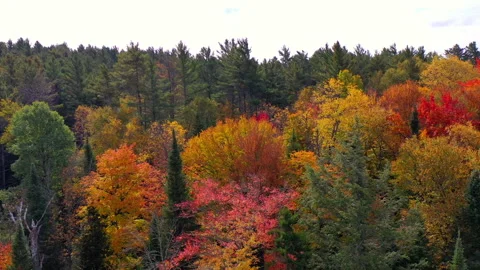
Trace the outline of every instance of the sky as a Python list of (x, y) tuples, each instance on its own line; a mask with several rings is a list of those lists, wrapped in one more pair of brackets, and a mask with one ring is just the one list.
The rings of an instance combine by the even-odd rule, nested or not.
[(445, 1), (439, 0), (404, 0), (400, 1), (380, 0), (316, 0), (180, 0), (138, 0), (134, 1), (122, 0), (0, 0), (0, 41), (16, 40), (21, 37), (29, 39), (32, 46), (37, 40), (44, 46), (66, 42), (70, 48), (77, 48), (79, 44), (98, 46), (116, 46), (123, 50), (131, 42), (138, 43), (144, 49), (149, 47), (171, 49), (182, 40), (194, 55), (203, 47), (209, 46), (216, 52), (219, 48), (218, 43), (227, 39), (247, 38), (252, 49), (252, 56), (260, 60), (278, 55), (278, 50), (284, 45), (294, 52), (303, 50), (311, 55), (319, 48), (337, 41), (351, 51), (358, 43), (372, 53), (395, 43), (398, 50), (410, 46), (424, 46), (427, 52), (436, 51), (440, 53), (458, 43), (463, 48), (474, 40), (480, 48), (480, 0), (468, 0)]

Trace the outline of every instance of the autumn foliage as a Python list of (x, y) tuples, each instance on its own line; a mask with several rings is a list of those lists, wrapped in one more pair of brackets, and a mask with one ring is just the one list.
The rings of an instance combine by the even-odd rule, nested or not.
[(87, 192), (87, 204), (96, 208), (100, 215), (105, 217), (107, 234), (109, 235), (116, 260), (112, 263), (120, 267), (131, 267), (138, 264), (131, 256), (143, 249), (148, 231), (148, 221), (152, 211), (160, 209), (166, 200), (162, 185), (163, 181), (160, 173), (147, 163), (138, 161), (138, 157), (133, 150), (133, 146), (122, 145), (118, 150), (108, 150), (102, 155), (98, 157), (97, 172), (93, 172), (83, 179)]
[(195, 179), (211, 178), (222, 183), (228, 183), (232, 181), (236, 183), (245, 183), (256, 177), (262, 179), (266, 185), (278, 185), (282, 183), (282, 175), (284, 168), (284, 145), (279, 132), (267, 121), (259, 121), (254, 118), (248, 119), (243, 117), (237, 120), (228, 119), (214, 127), (210, 128), (203, 132), (199, 136), (192, 138), (187, 144), (183, 156), (185, 166), (186, 174)]
[(425, 130), (426, 134), (430, 137), (434, 137), (447, 134), (447, 128), (452, 125), (457, 123), (464, 124), (471, 120), (471, 114), (455, 99), (453, 99), (450, 93), (443, 93), (440, 104), (436, 102), (432, 95), (429, 100), (423, 98), (418, 109), (419, 117), (421, 123)]
[(4, 244), (0, 243), (0, 270), (5, 270), (9, 268), (10, 265), (11, 267), (12, 261), (12, 245), (10, 244)]
[(263, 182), (260, 178), (255, 178), (243, 186), (233, 182), (222, 186), (215, 180), (204, 180), (195, 182), (192, 189), (195, 190), (193, 201), (182, 204), (187, 215), (195, 214), (201, 229), (190, 234), (189, 243), (186, 249), (179, 257), (184, 259), (186, 254), (194, 254), (200, 258), (196, 262), (198, 269), (258, 269), (257, 264), (264, 259), (262, 254), (272, 252), (275, 237), (272, 231), (278, 224), (277, 217), (279, 210), (285, 206), (294, 207), (293, 200), (298, 196), (296, 192), (290, 191), (283, 191), (277, 188), (262, 187)]

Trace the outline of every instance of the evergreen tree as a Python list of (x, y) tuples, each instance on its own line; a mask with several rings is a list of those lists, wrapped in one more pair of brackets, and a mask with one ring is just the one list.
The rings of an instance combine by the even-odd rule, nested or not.
[(85, 175), (89, 174), (91, 171), (95, 170), (96, 165), (94, 164), (96, 163), (92, 148), (88, 141), (88, 139), (84, 147), (85, 160), (84, 161), (84, 171)]
[(173, 141), (172, 144), (172, 151), (170, 152), (168, 165), (167, 188), (168, 204), (168, 208), (172, 209), (175, 214), (175, 217), (178, 218), (179, 214), (178, 209), (176, 205), (182, 202), (185, 202), (188, 198), (188, 193), (185, 176), (183, 172), (183, 167), (181, 158), (180, 154), (180, 150), (178, 145), (174, 130), (172, 130)]
[(471, 63), (475, 65), (477, 59), (480, 59), (480, 51), (479, 51), (475, 41), (474, 41), (470, 43), (469, 44), (465, 49), (465, 56), (466, 60), (470, 61)]
[(415, 106), (413, 113), (412, 111), (412, 116), (410, 122), (410, 127), (412, 134), (416, 136), (417, 135), (419, 134), (420, 126), (420, 124), (418, 116), (418, 112)]
[(279, 214), (279, 227), (276, 231), (277, 236), (275, 240), (276, 250), (285, 258), (287, 265), (287, 269), (308, 269), (307, 264), (309, 257), (309, 249), (308, 242), (306, 238), (306, 233), (302, 232), (295, 232), (293, 228), (298, 222), (298, 215), (294, 214), (287, 208), (283, 208)]
[(29, 270), (33, 268), (33, 264), (29, 251), (27, 239), (24, 233), (23, 227), (19, 224), (18, 224), (12, 248), (12, 269), (19, 270)]
[(456, 242), (453, 259), (452, 260), (450, 267), (451, 270), (466, 270), (468, 269), (466, 259), (464, 256), (464, 252), (461, 238), (460, 231), (458, 231), (458, 236)]
[(465, 250), (465, 254), (469, 261), (469, 265), (473, 268), (480, 268), (480, 232), (477, 230), (480, 226), (480, 170), (474, 170), (471, 174), (470, 178), (469, 185), (466, 192), (466, 198), (468, 205), (465, 211), (465, 220), (466, 232), (468, 233), (468, 237), (464, 240)]
[(106, 259), (110, 254), (111, 252), (108, 238), (105, 231), (105, 226), (102, 222), (102, 218), (94, 207), (89, 206), (87, 209), (87, 215), (79, 242), (80, 256), (80, 264), (82, 269), (95, 270), (108, 269), (108, 265)]
[(392, 257), (388, 255), (388, 251), (392, 249), (394, 241), (389, 210), (386, 205), (382, 205), (373, 211), (372, 206), (377, 192), (386, 193), (382, 190), (378, 190), (381, 182), (370, 177), (367, 172), (367, 162), (361, 140), (357, 121), (349, 140), (344, 142), (333, 161), (333, 164), (327, 164), (328, 169), (324, 168), (319, 172), (309, 170), (307, 176), (310, 181), (310, 185), (302, 198), (300, 212), (300, 223), (307, 225), (307, 236), (313, 248), (309, 268), (324, 269), (388, 269), (391, 264)]

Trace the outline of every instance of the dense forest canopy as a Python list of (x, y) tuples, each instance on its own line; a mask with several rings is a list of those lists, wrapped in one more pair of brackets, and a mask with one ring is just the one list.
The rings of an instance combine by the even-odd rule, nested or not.
[(155, 48), (142, 49), (133, 42), (124, 50), (106, 47), (54, 45), (48, 47), (21, 38), (0, 43), (0, 269), (448, 269), (480, 269), (480, 129), (480, 52), (474, 42), (446, 49), (443, 55), (413, 47), (397, 48), (395, 44), (373, 54), (358, 44), (352, 52), (338, 42), (321, 47), (311, 55), (282, 46), (276, 57), (259, 61), (252, 57), (248, 39), (224, 40), (217, 51), (205, 46), (195, 56), (181, 40), (173, 49)]

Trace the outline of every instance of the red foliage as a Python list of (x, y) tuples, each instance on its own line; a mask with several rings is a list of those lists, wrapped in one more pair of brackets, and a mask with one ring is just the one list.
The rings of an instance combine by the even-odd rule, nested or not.
[(267, 112), (263, 111), (261, 112), (256, 115), (255, 116), (255, 120), (260, 122), (261, 121), (269, 121), (269, 117), (270, 118)]
[(192, 188), (195, 192), (193, 200), (180, 205), (185, 211), (185, 215), (196, 215), (201, 229), (193, 232), (186, 249), (173, 260), (177, 266), (181, 259), (196, 256), (200, 258), (198, 263), (200, 268), (209, 268), (221, 262), (221, 265), (235, 267), (234, 262), (229, 261), (233, 258), (240, 262), (242, 257), (251, 259), (255, 256), (252, 252), (259, 248), (268, 250), (273, 248), (275, 235), (270, 232), (277, 226), (277, 216), (280, 209), (285, 206), (293, 208), (293, 201), (298, 194), (292, 191), (282, 191), (277, 188), (269, 188), (262, 186), (262, 181), (258, 179), (242, 185), (232, 182), (222, 186), (216, 181), (210, 180), (195, 182)]
[(426, 132), (429, 137), (434, 137), (444, 135), (446, 135), (448, 127), (454, 124), (464, 124), (472, 119), (472, 115), (455, 99), (451, 97), (450, 93), (444, 93), (441, 98), (441, 104), (436, 103), (433, 96), (430, 96), (430, 100), (422, 99), (418, 111), (420, 121)]

